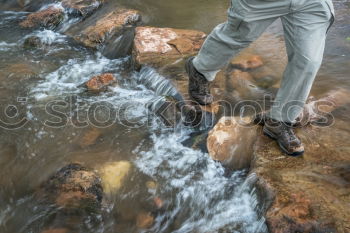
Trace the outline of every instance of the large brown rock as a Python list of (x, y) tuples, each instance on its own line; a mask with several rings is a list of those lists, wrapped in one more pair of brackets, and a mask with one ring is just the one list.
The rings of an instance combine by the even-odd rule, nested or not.
[(134, 43), (133, 54), (133, 58), (137, 65), (149, 65), (159, 67), (172, 63), (179, 59), (192, 55), (198, 52), (207, 34), (199, 31), (167, 28), (143, 27), (137, 27)]
[(88, 82), (87, 80), (86, 84), (85, 84), (88, 90), (89, 91), (94, 92), (98, 92), (105, 91), (107, 88), (109, 86), (116, 83), (117, 81), (113, 74), (109, 73), (105, 73), (103, 74), (92, 77)]
[(79, 164), (73, 163), (62, 168), (41, 185), (38, 195), (41, 200), (46, 200), (60, 208), (77, 211), (85, 211), (92, 212), (99, 211), (102, 203), (103, 191), (101, 181), (97, 174), (93, 170), (86, 168)]
[(20, 26), (27, 28), (43, 27), (48, 28), (54, 28), (60, 24), (64, 18), (64, 13), (62, 8), (60, 8), (52, 6), (48, 8), (28, 15), (25, 20), (20, 23)]
[[(109, 47), (107, 52), (114, 53), (114, 57), (117, 56), (123, 56), (131, 50), (132, 42), (132, 38), (128, 36), (124, 38), (123, 35), (132, 33), (134, 27), (137, 23), (141, 21), (141, 17), (138, 11), (129, 9), (120, 8), (109, 13), (96, 21), (96, 18), (92, 21), (82, 22), (82, 25), (77, 24), (76, 29), (67, 33), (74, 37), (78, 41), (90, 48), (102, 50), (107, 46), (108, 48), (108, 43), (113, 43), (117, 40), (118, 41), (119, 44), (113, 47)], [(121, 48), (122, 53), (117, 51)], [(121, 37), (120, 40), (116, 38)]]
[(350, 190), (350, 161), (348, 143), (348, 139), (350, 135), (343, 127), (348, 123), (337, 120), (333, 126), (329, 127), (316, 127), (312, 126), (296, 130), (297, 134), (302, 140), (305, 145), (306, 150), (304, 156), (296, 158), (287, 156), (280, 151), (275, 141), (272, 140), (265, 136), (259, 136), (254, 146), (254, 157), (251, 172), (256, 174), (259, 177), (257, 187), (262, 205), (268, 207), (265, 214), (270, 233), (306, 232), (310, 233), (319, 232), (327, 233), (332, 232), (347, 233), (350, 228)]
[(215, 126), (209, 133), (207, 140), (207, 148), (210, 156), (215, 160), (219, 161), (232, 169), (240, 169), (249, 168), (251, 162), (253, 151), (253, 147), (257, 133), (256, 132), (256, 126), (249, 124), (250, 119), (246, 118), (241, 119), (237, 117), (222, 117)]

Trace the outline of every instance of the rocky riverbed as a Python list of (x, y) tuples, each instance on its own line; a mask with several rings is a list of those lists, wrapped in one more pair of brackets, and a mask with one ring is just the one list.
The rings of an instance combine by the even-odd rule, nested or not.
[[(286, 157), (274, 142), (261, 134), (261, 126), (250, 123), (255, 112), (247, 106), (266, 108), (278, 89), (286, 59), (280, 25), (276, 23), (255, 43), (232, 60), (218, 75), (211, 88), (217, 102), (203, 108), (190, 102), (187, 92), (187, 76), (184, 70), (184, 60), (198, 52), (212, 26), (224, 19), (226, 2), (211, 1), (198, 7), (199, 15), (181, 9), (186, 6), (192, 9), (200, 3), (166, 1), (162, 2), (75, 0), (52, 1), (48, 0), (26, 1), (5, 0), (0, 6), (0, 76), (2, 104), (1, 129), (0, 228), (0, 232), (39, 232), (43, 233), (72, 232), (272, 232), (280, 233), (295, 232), (350, 232), (350, 166), (349, 143), (350, 83), (348, 78), (350, 46), (346, 35), (350, 36), (349, 19), (350, 5), (345, 1), (337, 1), (335, 5), (340, 18), (330, 32), (324, 63), (303, 114), (297, 132), (306, 145), (306, 154), (299, 158)], [(172, 19), (169, 15), (178, 15), (182, 17)]]

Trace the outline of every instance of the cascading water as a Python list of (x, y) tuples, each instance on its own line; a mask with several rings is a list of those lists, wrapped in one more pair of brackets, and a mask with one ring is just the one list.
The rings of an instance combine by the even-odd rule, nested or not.
[[(239, 232), (260, 233), (267, 232), (263, 217), (258, 214), (258, 205), (251, 177), (247, 179), (245, 171), (234, 172), (228, 175), (220, 164), (212, 160), (207, 154), (195, 149), (186, 147), (182, 144), (195, 130), (180, 123), (171, 128), (165, 127), (160, 120), (149, 112), (149, 105), (169, 95), (178, 101), (182, 101), (182, 97), (170, 82), (153, 69), (145, 67), (139, 72), (126, 70), (130, 58), (109, 59), (98, 53), (94, 53), (74, 43), (66, 36), (62, 34), (73, 21), (66, 19), (57, 31), (47, 30), (39, 30), (32, 32), (18, 28), (18, 23), (26, 13), (0, 12), (2, 32), (0, 34), (0, 57), (5, 67), (12, 63), (24, 53), (24, 57), (33, 64), (41, 65), (34, 78), (25, 79), (19, 86), (16, 82), (11, 88), (18, 89), (20, 93), (27, 94), (26, 116), (31, 122), (21, 129), (21, 134), (13, 133), (4, 141), (11, 142), (17, 148), (12, 153), (21, 170), (11, 171), (10, 166), (15, 166), (12, 161), (5, 165), (0, 175), (9, 177), (9, 181), (5, 182), (0, 194), (0, 232), (39, 232), (57, 211), (48, 206), (41, 206), (36, 202), (32, 192), (37, 184), (67, 161), (73, 160), (93, 165), (109, 161), (127, 160), (134, 164), (135, 168), (129, 182), (113, 203), (107, 203), (105, 221), (90, 222), (89, 218), (78, 228), (80, 232), (138, 232), (129, 220), (112, 217), (129, 211), (128, 203), (136, 203), (135, 212), (147, 209), (142, 203), (150, 201), (155, 193), (143, 188), (144, 181), (150, 179), (157, 183), (158, 188), (156, 193), (165, 203), (164, 208), (156, 214), (154, 226), (146, 232)], [(106, 129), (100, 144), (83, 149), (74, 146), (74, 140), (79, 139), (84, 129), (67, 124), (63, 130), (50, 128), (42, 125), (46, 117), (44, 109), (48, 102), (57, 99), (61, 100), (74, 95), (87, 108), (97, 102), (107, 102), (123, 113), (118, 120), (126, 120), (127, 124), (117, 120), (110, 128)], [(104, 72), (112, 72), (117, 78), (120, 84), (99, 95), (87, 95), (81, 85), (91, 77)], [(38, 36), (45, 46), (26, 52), (22, 47), (23, 40), (32, 35)], [(7, 51), (12, 51), (13, 58), (6, 60)], [(12, 30), (17, 31), (10, 36), (5, 36), (6, 32)], [(14, 93), (7, 98), (16, 97), (18, 93)], [(39, 182), (29, 182), (35, 180)]]

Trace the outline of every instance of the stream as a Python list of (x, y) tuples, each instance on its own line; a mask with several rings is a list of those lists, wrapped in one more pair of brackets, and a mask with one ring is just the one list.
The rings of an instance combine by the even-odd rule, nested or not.
[[(267, 229), (254, 188), (254, 175), (248, 176), (248, 171), (228, 171), (219, 163), (214, 161), (203, 151), (185, 146), (184, 142), (190, 138), (195, 129), (179, 124), (172, 128), (165, 127), (159, 118), (149, 111), (149, 104), (174, 91), (164, 77), (151, 68), (145, 67), (138, 71), (130, 70), (130, 57), (108, 59), (98, 52), (87, 49), (63, 33), (74, 23), (74, 19), (67, 20), (55, 31), (44, 29), (37, 30), (23, 29), (18, 25), (29, 12), (0, 10), (0, 119), (11, 124), (12, 129), (0, 128), (0, 233), (40, 233), (50, 224), (74, 227), (74, 232), (114, 232), (118, 233), (139, 232), (170, 232), (177, 233), (196, 232), (200, 233), (221, 232), (264, 233)], [(71, 162), (78, 162), (88, 167), (96, 168), (107, 162), (128, 161), (133, 165), (131, 171), (118, 194), (103, 204), (103, 213), (88, 216), (78, 226), (74, 219), (67, 221), (55, 220), (56, 209), (50, 206), (44, 206), (35, 198), (34, 190), (57, 170)], [(121, 5), (140, 10), (144, 15), (145, 24), (162, 27), (170, 27), (201, 30), (208, 33), (217, 24), (225, 20), (228, 2), (224, 0), (194, 0), (190, 1), (150, 0), (112, 0), (100, 10)], [(319, 97), (326, 92), (340, 87), (350, 90), (350, 3), (346, 0), (334, 1), (337, 12), (337, 21), (329, 33), (324, 62), (311, 94)], [(276, 69), (276, 75), (281, 75), (286, 56), (276, 56), (275, 47), (283, 46), (281, 27), (278, 21), (271, 26), (267, 33), (251, 48), (271, 63), (280, 65)], [(118, 80), (119, 85), (111, 88), (106, 92), (96, 95), (88, 95), (80, 85), (94, 76), (105, 72), (113, 73)], [(163, 201), (163, 207), (155, 216), (153, 227), (142, 231), (135, 224), (135, 216), (141, 212), (154, 212), (152, 202), (155, 196)], [(23, 41), (34, 34), (46, 43), (43, 47), (32, 49), (23, 48)], [(86, 144), (80, 142), (85, 135), (96, 129), (99, 135), (95, 142)], [(334, 116), (349, 122), (350, 105), (346, 106)], [(57, 110), (64, 114), (60, 120), (45, 109), (51, 104), (57, 104)], [(151, 181), (157, 184), (157, 189), (149, 189), (146, 184)], [(349, 123), (345, 130), (350, 132)], [(268, 41), (272, 36), (274, 43)]]

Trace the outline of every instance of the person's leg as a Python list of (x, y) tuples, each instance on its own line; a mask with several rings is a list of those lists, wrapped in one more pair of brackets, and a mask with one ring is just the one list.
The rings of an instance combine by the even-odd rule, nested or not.
[(246, 47), (260, 36), (271, 23), (281, 16), (289, 12), (290, 0), (269, 1), (255, 0), (232, 0), (232, 5), (228, 12), (228, 21), (217, 26), (207, 38), (198, 55), (194, 58), (190, 58), (186, 63), (186, 70), (189, 76), (189, 95), (201, 105), (212, 104), (213, 98), (210, 93), (209, 82), (213, 81), (218, 71), (227, 64), (229, 60), (241, 50)]
[(267, 115), (274, 120), (285, 122), (293, 122), (302, 111), (305, 102), (309, 94), (316, 75), (320, 67), (322, 61), (327, 31), (333, 19), (331, 2), (326, 2), (323, 0), (304, 0), (298, 1), (292, 6), (292, 12), (282, 17), (282, 21), (284, 29), (285, 39), (288, 56), (288, 64), (285, 71), (281, 85), (276, 97), (275, 102)]
[[(262, 18), (257, 15), (253, 12), (239, 12), (239, 8), (233, 7), (229, 10), (228, 19), (226, 22), (216, 26), (206, 39), (198, 55), (193, 59), (193, 64), (197, 71), (204, 75), (208, 81), (213, 81), (221, 68), (222, 68), (228, 63), (230, 59), (239, 53), (243, 49), (247, 47), (261, 35), (271, 23), (277, 19), (281, 14), (276, 15), (272, 13), (270, 15), (266, 15)], [(233, 0), (232, 6), (238, 6), (241, 1)], [(258, 0), (256, 4), (260, 4), (270, 5)], [(266, 8), (266, 10), (273, 12), (273, 9)], [(254, 17), (259, 18), (259, 20), (255, 20)], [(248, 23), (247, 19), (251, 20)]]

